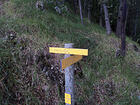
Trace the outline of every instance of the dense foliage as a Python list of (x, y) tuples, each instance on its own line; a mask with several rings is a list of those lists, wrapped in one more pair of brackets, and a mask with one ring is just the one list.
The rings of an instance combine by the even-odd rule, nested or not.
[[(101, 13), (101, 9), (102, 9), (100, 5), (102, 5), (102, 3), (106, 3), (107, 7), (109, 11), (109, 15), (111, 27), (112, 31), (116, 32), (117, 21), (119, 10), (119, 6), (122, 0), (80, 0), (81, 2), (83, 17), (88, 17), (89, 21), (92, 21), (94, 23), (100, 23), (101, 19), (100, 20), (100, 16), (102, 16), (102, 23), (105, 28), (105, 25), (105, 19), (103, 17), (104, 14), (103, 11)], [(139, 43), (140, 43), (140, 30), (138, 30), (138, 28), (140, 25), (140, 18), (139, 20), (140, 12), (140, 1), (138, 0), (127, 0), (128, 8), (127, 13), (126, 28), (126, 34), (130, 37), (135, 41)], [(70, 6), (69, 9), (72, 9), (75, 13), (79, 14), (79, 9), (78, 0), (54, 0), (57, 4), (61, 4), (61, 5), (66, 1), (68, 2)]]

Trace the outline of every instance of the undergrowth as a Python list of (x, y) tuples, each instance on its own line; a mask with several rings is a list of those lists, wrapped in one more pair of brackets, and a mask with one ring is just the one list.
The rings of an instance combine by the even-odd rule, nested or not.
[[(0, 24), (1, 30), (5, 32), (12, 31), (16, 32), (18, 37), (24, 37), (28, 40), (27, 48), (30, 44), (30, 49), (29, 53), (34, 53), (39, 50), (45, 47), (49, 44), (54, 46), (63, 47), (64, 43), (74, 43), (76, 48), (84, 48), (89, 50), (89, 54), (88, 57), (84, 57), (82, 61), (81, 60), (79, 64), (82, 72), (84, 76), (79, 76), (79, 71), (75, 75), (75, 94), (76, 94), (75, 98), (77, 105), (91, 105), (95, 104), (100, 105), (136, 105), (140, 104), (140, 102), (137, 97), (140, 96), (139, 87), (140, 89), (140, 72), (139, 74), (140, 66), (140, 52), (136, 52), (133, 47), (134, 43), (139, 48), (140, 48), (136, 43), (127, 38), (127, 53), (125, 58), (120, 58), (115, 56), (116, 52), (120, 47), (120, 39), (116, 38), (114, 34), (107, 36), (104, 28), (101, 27), (96, 24), (89, 24), (87, 20), (88, 19), (84, 19), (85, 24), (81, 25), (79, 17), (74, 15), (70, 13), (63, 15), (58, 14), (51, 8), (46, 6), (45, 10), (41, 11), (35, 8), (35, 4), (36, 0), (12, 0), (5, 3), (4, 6), (5, 15), (0, 17)], [(64, 105), (64, 91), (61, 95), (59, 89), (50, 90), (51, 88), (55, 88), (59, 85), (50, 84), (46, 79), (43, 73), (39, 71), (35, 64), (26, 69), (26, 74), (29, 69), (29, 76), (27, 76), (20, 74), (24, 68), (20, 66), (23, 65), (24, 60), (17, 63), (17, 59), (13, 59), (11, 53), (11, 49), (10, 44), (3, 42), (0, 47), (0, 62), (1, 60), (0, 83), (1, 93), (0, 100), (2, 104), (8, 104), (12, 98), (13, 103), (17, 97), (21, 97), (20, 102), (22, 99), (22, 104), (35, 104), (39, 105), (43, 103), (44, 105), (44, 100), (52, 102), (54, 100), (57, 104)], [(15, 77), (21, 75), (25, 76), (25, 79), (34, 78), (31, 83), (35, 83), (35, 85), (31, 85), (30, 88), (22, 88), (19, 93), (23, 95), (12, 97), (9, 96), (15, 91), (12, 87), (16, 88), (16, 84), (18, 84)], [(22, 45), (16, 46), (16, 51), (20, 53), (19, 49)], [(3, 72), (10, 73), (8, 77)], [(3, 82), (5, 77), (9, 82)], [(46, 91), (41, 89), (46, 85)], [(36, 95), (40, 92), (40, 96)], [(6, 97), (2, 97), (4, 93)], [(17, 88), (16, 91), (20, 91)], [(55, 105), (53, 104), (47, 104), (50, 105)], [(22, 81), (20, 80), (20, 81), (22, 85)], [(34, 81), (38, 81), (37, 83)], [(49, 95), (46, 93), (50, 93)], [(15, 65), (16, 60), (16, 67)], [(47, 84), (44, 83), (47, 82)]]

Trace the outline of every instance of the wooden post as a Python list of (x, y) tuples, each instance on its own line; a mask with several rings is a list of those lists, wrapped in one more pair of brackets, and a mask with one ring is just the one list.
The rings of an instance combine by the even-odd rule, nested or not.
[[(65, 69), (65, 102), (66, 104), (64, 105), (74, 105), (74, 69), (73, 65), (70, 66)], [(69, 44), (65, 44), (65, 48), (72, 48), (73, 46), (73, 44), (71, 43), (67, 43)], [(64, 58), (66, 58), (70, 56), (69, 54), (65, 54)], [(66, 100), (70, 101), (71, 104), (68, 104), (69, 102), (66, 103)]]

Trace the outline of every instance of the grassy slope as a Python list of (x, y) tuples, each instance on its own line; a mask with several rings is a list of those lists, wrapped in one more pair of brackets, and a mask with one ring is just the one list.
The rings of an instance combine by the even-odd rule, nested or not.
[[(83, 80), (76, 76), (76, 100), (79, 105), (85, 105), (89, 104), (92, 105), (93, 101), (97, 104), (110, 105), (108, 104), (120, 105), (124, 105), (131, 104), (136, 105), (140, 103), (137, 98), (139, 87), (140, 89), (140, 72), (139, 74), (140, 66), (140, 52), (135, 52), (132, 45), (136, 43), (127, 38), (127, 53), (125, 59), (115, 58), (115, 54), (116, 50), (120, 47), (120, 41), (113, 33), (111, 36), (107, 36), (104, 29), (95, 24), (89, 24), (85, 18), (85, 24), (84, 26), (80, 24), (80, 19), (76, 16), (71, 15), (63, 16), (59, 15), (52, 10), (38, 11), (40, 10), (35, 9), (35, 0), (12, 0), (4, 4), (5, 5), (4, 9), (6, 14), (0, 18), (0, 23), (1, 29), (5, 30), (12, 30), (17, 32), (19, 36), (25, 36), (30, 38), (38, 44), (36, 45), (32, 45), (32, 47), (37, 49), (43, 47), (46, 43), (50, 43), (61, 46), (65, 43), (71, 42), (75, 44), (75, 47), (80, 48), (85, 48), (89, 49), (89, 56), (85, 58), (80, 63), (82, 66), (82, 70), (84, 74)], [(110, 96), (109, 93), (113, 91), (113, 95)]]

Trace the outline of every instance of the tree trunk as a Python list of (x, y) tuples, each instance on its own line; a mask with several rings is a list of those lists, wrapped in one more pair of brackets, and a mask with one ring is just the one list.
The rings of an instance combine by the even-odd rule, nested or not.
[(129, 7), (127, 9), (126, 15), (125, 26), (124, 30), (125, 28), (125, 35), (126, 33), (126, 28), (128, 19)]
[(77, 5), (77, 0), (73, 0), (74, 8), (75, 15), (77, 12), (77, 7), (78, 3)]
[(85, 0), (84, 3), (84, 14), (85, 18), (87, 15), (87, 7), (86, 9), (87, 5), (87, 0)]
[(88, 19), (91, 24), (91, 1), (89, 0), (88, 5)]
[(75, 15), (76, 13), (76, 9), (75, 4), (75, 0), (73, 0), (73, 8)]
[(110, 22), (109, 18), (108, 11), (107, 7), (105, 3), (103, 3), (104, 12), (105, 18), (106, 27), (107, 33), (109, 36), (111, 33), (111, 29)]
[(120, 1), (120, 4), (118, 14), (117, 24), (116, 29), (116, 34), (119, 38), (121, 35), (121, 23), (122, 25), (121, 21), (122, 15), (122, 10), (123, 6), (122, 8), (123, 5), (122, 0), (118, 0)]
[(91, 24), (91, 11), (92, 10), (88, 9), (88, 19)]
[(137, 29), (138, 19), (138, 2), (136, 5), (136, 15), (135, 22), (134, 31), (134, 35), (135, 37), (137, 33)]
[(100, 6), (100, 26), (103, 27), (102, 14), (103, 13), (102, 10), (103, 12), (102, 3)]
[(81, 0), (79, 0), (79, 6), (80, 14), (81, 22), (83, 25), (83, 18), (82, 11)]
[(121, 25), (121, 55), (124, 57), (126, 53), (126, 42), (125, 29), (125, 25), (127, 12), (127, 1), (125, 0), (123, 0), (123, 5), (122, 12)]
[(134, 29), (134, 33), (135, 37), (137, 33), (137, 23), (138, 17), (137, 19), (138, 15), (136, 15), (135, 24)]

